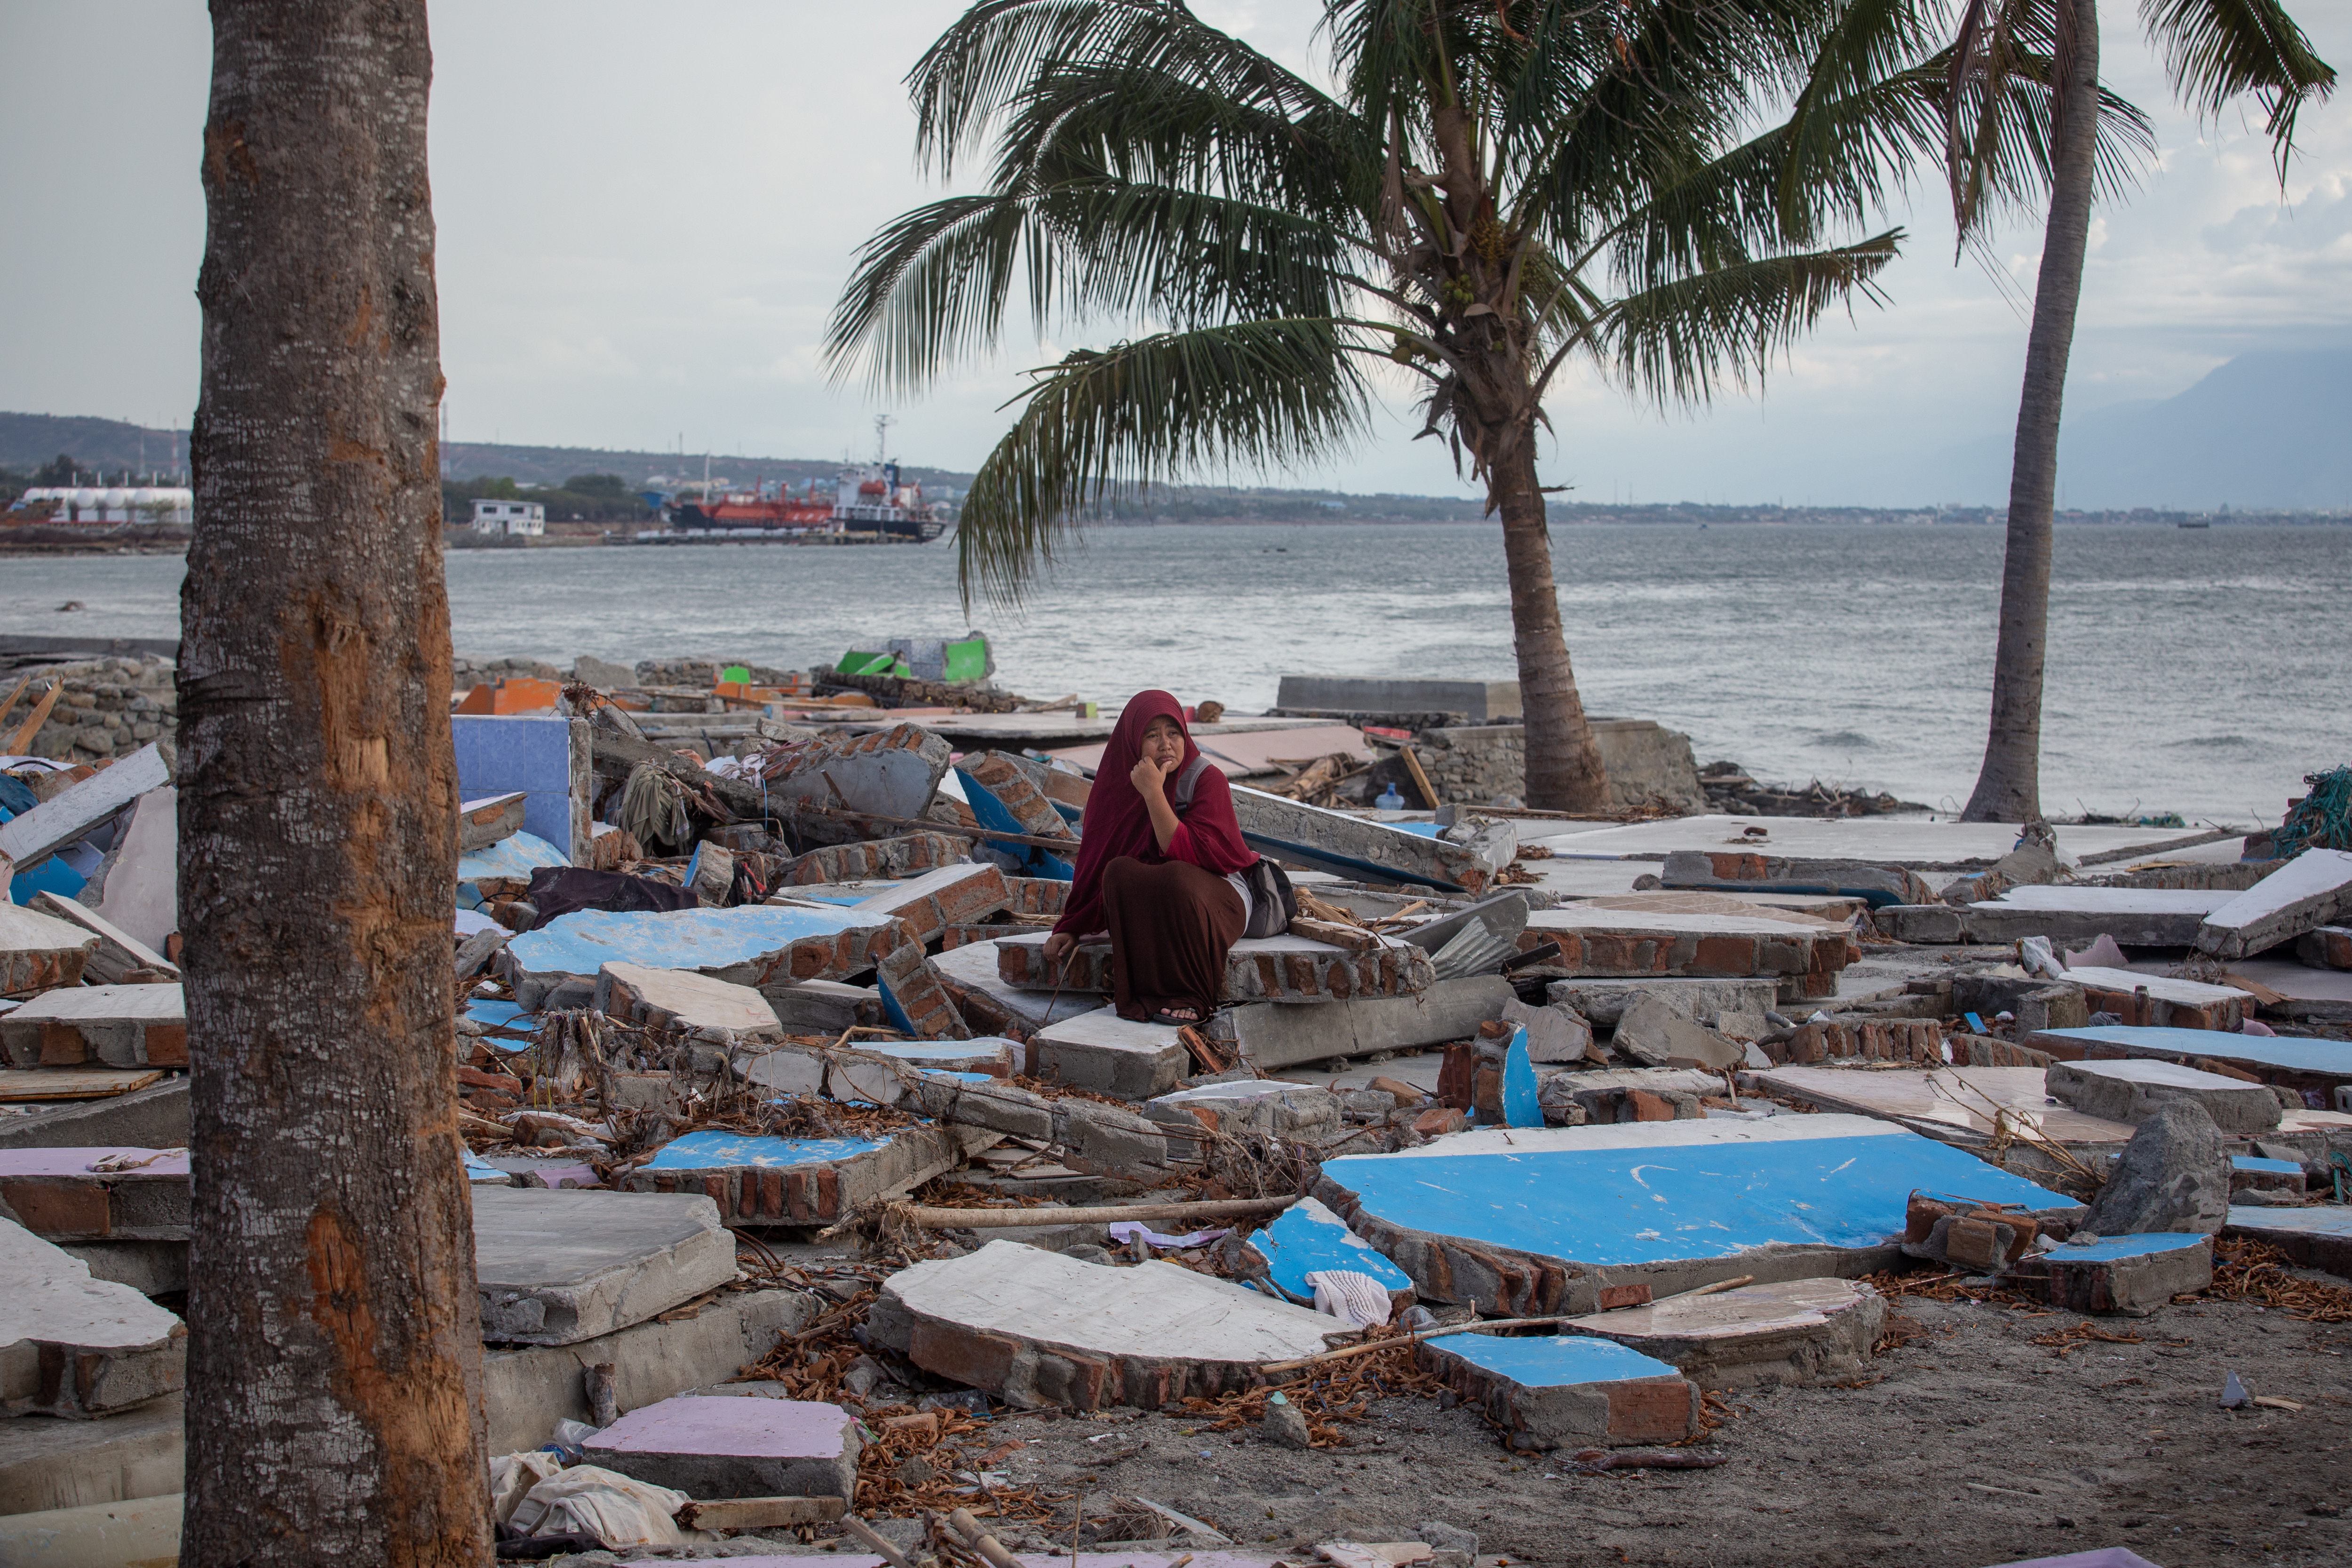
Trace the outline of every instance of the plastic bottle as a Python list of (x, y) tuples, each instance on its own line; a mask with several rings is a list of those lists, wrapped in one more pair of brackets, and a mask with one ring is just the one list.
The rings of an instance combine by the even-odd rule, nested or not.
[(1376, 808), (1382, 811), (1401, 811), (1404, 809), (1405, 803), (1395, 783), (1391, 780), (1375, 802)]

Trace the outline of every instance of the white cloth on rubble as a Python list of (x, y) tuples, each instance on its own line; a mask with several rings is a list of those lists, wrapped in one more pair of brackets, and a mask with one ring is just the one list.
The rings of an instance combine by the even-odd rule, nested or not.
[(1325, 1270), (1307, 1273), (1306, 1281), (1313, 1288), (1315, 1310), (1339, 1319), (1352, 1328), (1387, 1325), (1392, 1309), (1388, 1289), (1378, 1279), (1362, 1272), (1351, 1270)]
[(610, 1547), (678, 1545), (697, 1538), (681, 1530), (672, 1516), (689, 1500), (688, 1494), (646, 1483), (600, 1467), (583, 1465), (567, 1468), (534, 1485), (515, 1508), (508, 1522), (530, 1535), (546, 1535), (579, 1531), (591, 1534)]
[(490, 1464), (490, 1489), (493, 1516), (498, 1523), (509, 1523), (516, 1510), (531, 1489), (564, 1468), (561, 1455), (542, 1449), (513, 1453), (494, 1458)]

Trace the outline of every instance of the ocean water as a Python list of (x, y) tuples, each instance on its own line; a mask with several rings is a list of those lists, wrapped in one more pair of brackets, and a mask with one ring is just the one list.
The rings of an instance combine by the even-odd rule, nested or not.
[[(1018, 613), (960, 607), (952, 543), (888, 548), (709, 547), (453, 552), (447, 561), (457, 650), (470, 655), (612, 659), (700, 653), (799, 668), (885, 637), (989, 630), (1005, 687), (1041, 699), (1074, 693), (1111, 705), (1150, 685), (1252, 713), (1272, 704), (1283, 672), (1508, 679), (1515, 676), (1500, 534), (1488, 526), (1132, 527), (1095, 531)], [(1955, 810), (1970, 791), (1984, 742), (2002, 537), (1986, 526), (1721, 527), (1562, 526), (1555, 531), (1556, 574), (1570, 647), (1590, 710), (1652, 718), (1689, 733), (1701, 762), (1727, 757), (1770, 781), (1825, 780)], [(2057, 534), (2042, 772), (2046, 812), (2168, 813), (2238, 825), (2275, 821), (2305, 773), (2352, 760), (2352, 527), (2062, 527)], [(173, 637), (184, 564), (174, 556), (0, 560), (0, 632)]]

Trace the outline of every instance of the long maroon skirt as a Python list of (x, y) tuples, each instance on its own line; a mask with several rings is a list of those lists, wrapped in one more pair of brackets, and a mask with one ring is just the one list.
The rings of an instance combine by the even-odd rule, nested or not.
[(1129, 856), (1111, 860), (1103, 870), (1103, 894), (1113, 946), (1114, 1003), (1120, 1016), (1139, 1022), (1166, 1008), (1190, 1005), (1204, 1019), (1222, 999), (1228, 952), (1244, 932), (1246, 914), (1240, 897), (1225, 880), (1182, 860), (1150, 865)]

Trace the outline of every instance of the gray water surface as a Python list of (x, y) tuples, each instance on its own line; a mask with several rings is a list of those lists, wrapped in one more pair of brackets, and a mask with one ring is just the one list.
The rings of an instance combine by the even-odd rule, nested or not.
[[(1701, 761), (1730, 757), (1770, 781), (1826, 780), (1956, 809), (1972, 785), (1985, 735), (2002, 538), (1995, 527), (1688, 527), (1585, 525), (1554, 531), (1561, 610), (1582, 693), (1594, 713), (1651, 717), (1689, 733)], [(2063, 527), (2058, 531), (2044, 732), (2043, 806), (2052, 814), (2174, 811), (2237, 823), (2275, 820), (2306, 773), (2352, 761), (2352, 527)], [(1282, 672), (1512, 679), (1514, 668), (1500, 534), (1491, 526), (1332, 525), (1314, 527), (1147, 527), (1097, 531), (1018, 616), (982, 609), (1005, 687), (1036, 698), (1077, 694), (1109, 705), (1149, 685), (1253, 713), (1271, 704)], [(799, 668), (887, 636), (961, 632), (952, 542), (886, 548), (758, 546), (452, 552), (447, 560), (457, 648), (467, 655), (618, 659), (699, 653)], [(0, 632), (82, 636), (175, 637), (183, 562), (174, 556), (0, 559)]]

